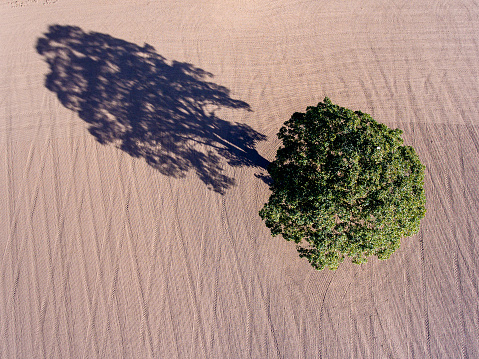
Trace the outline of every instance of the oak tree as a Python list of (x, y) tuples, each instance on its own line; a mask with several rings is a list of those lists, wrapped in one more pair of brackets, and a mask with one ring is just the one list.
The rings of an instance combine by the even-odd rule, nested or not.
[(272, 180), (270, 198), (261, 210), (260, 215), (270, 229), (273, 236), (281, 234), (285, 240), (296, 242), (301, 257), (307, 258), (311, 265), (318, 270), (328, 267), (334, 271), (347, 255), (357, 264), (366, 262), (368, 257), (374, 255), (381, 259), (387, 259), (399, 247), (401, 239), (417, 233), (421, 219), (425, 216), (424, 169), (413, 147), (403, 145), (400, 129), (391, 129), (375, 120), (368, 114), (341, 107), (332, 103), (330, 99), (326, 98), (315, 107), (308, 107), (305, 113), (294, 113), (279, 131), (278, 136), (282, 142), (275, 159), (267, 168)]

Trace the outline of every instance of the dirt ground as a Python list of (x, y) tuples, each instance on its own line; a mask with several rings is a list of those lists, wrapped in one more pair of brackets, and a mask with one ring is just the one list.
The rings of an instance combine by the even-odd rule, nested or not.
[[(209, 0), (203, 1), (5, 0), (0, 3), (0, 154), (0, 342), (0, 358), (479, 358), (479, 6), (472, 0), (451, 1), (355, 0), (344, 2), (316, 0)], [(417, 236), (406, 239), (387, 262), (373, 258), (360, 267), (347, 261), (336, 271), (316, 271), (298, 256), (294, 244), (272, 237), (257, 213), (269, 196), (266, 167), (278, 149), (277, 131), (292, 114), (327, 97), (339, 105), (371, 114), (378, 121), (403, 130), (406, 144), (414, 146), (426, 169), (427, 212)]]

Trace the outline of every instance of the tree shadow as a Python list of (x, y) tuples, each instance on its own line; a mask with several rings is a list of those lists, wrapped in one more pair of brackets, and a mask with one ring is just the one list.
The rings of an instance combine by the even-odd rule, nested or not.
[(184, 177), (191, 168), (208, 187), (221, 194), (235, 184), (235, 179), (223, 174), (223, 166), (225, 162), (232, 166), (248, 166), (266, 169), (269, 162), (254, 149), (257, 142), (266, 140), (266, 136), (241, 123), (231, 123), (216, 116), (218, 110), (226, 108), (252, 111), (246, 102), (231, 98), (227, 88), (208, 81), (213, 75), (190, 64), (173, 61), (169, 63), (148, 44), (141, 46), (100, 33), (83, 31), (80, 27), (52, 25), (44, 36), (38, 39), (36, 47), (38, 53), (43, 56), (50, 67), (50, 72), (46, 77), (46, 87), (57, 94), (58, 98), (65, 107), (78, 113), (79, 117), (89, 124), (89, 131), (101, 144), (112, 144), (134, 157), (143, 157), (149, 165), (166, 175), (178, 178)]

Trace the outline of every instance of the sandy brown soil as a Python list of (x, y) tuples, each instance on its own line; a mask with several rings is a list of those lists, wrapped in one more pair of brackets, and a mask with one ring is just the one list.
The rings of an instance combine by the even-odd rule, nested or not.
[[(0, 358), (470, 358), (479, 357), (479, 6), (474, 0), (449, 1), (353, 0), (344, 2), (315, 0), (98, 1), (74, 0), (2, 1), (0, 7), (0, 102), (0, 256)], [(271, 236), (256, 213), (269, 196), (264, 167), (274, 156), (279, 143), (274, 135), (289, 116), (327, 97), (335, 103), (372, 114), (377, 121), (403, 129), (406, 143), (414, 146), (426, 167), (427, 214), (418, 235), (403, 241), (401, 248), (387, 261), (372, 260), (358, 267), (346, 261), (336, 272), (314, 270), (297, 255), (294, 245)]]

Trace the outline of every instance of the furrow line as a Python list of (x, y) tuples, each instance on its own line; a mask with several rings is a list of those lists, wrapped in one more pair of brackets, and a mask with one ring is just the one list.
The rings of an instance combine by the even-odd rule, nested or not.
[[(66, 261), (65, 242), (65, 231), (66, 209), (69, 203), (71, 192), (74, 186), (68, 186), (64, 194), (65, 198), (62, 198), (61, 184), (61, 167), (59, 162), (60, 156), (53, 142), (51, 143), (53, 169), (54, 195), (53, 204), (54, 202), (57, 216), (57, 234), (53, 244), (53, 251), (49, 251), (49, 260), (52, 273), (51, 277), (52, 279), (53, 309), (55, 313), (55, 318), (54, 333), (55, 333), (57, 349), (61, 353), (60, 319), (63, 317), (60, 312), (62, 306), (57, 304), (62, 302), (66, 295), (66, 283), (68, 279), (68, 273)], [(57, 290), (54, 281), (54, 272), (55, 268), (60, 268), (61, 280), (61, 288), (63, 291), (59, 293), (59, 303), (57, 303)], [(74, 172), (72, 169), (67, 183), (74, 183)], [(74, 160), (70, 161), (72, 168), (75, 166), (76, 161), (74, 156)], [(52, 139), (54, 126), (52, 124), (51, 133)]]
[[(185, 258), (186, 267), (188, 279), (188, 284), (189, 294), (191, 298), (196, 314), (196, 320), (201, 339), (201, 349), (203, 353), (203, 357), (206, 358), (208, 357), (207, 353), (206, 336), (204, 329), (204, 324), (202, 318), (201, 313), (198, 302), (196, 296), (196, 292), (190, 262), (188, 258), (186, 246), (184, 236), (181, 228), (180, 219), (178, 212), (178, 205), (179, 201), (177, 197), (175, 203), (174, 207), (175, 221), (175, 225), (180, 241), (179, 241), (183, 258)], [(170, 188), (170, 193), (173, 193), (171, 185), (171, 181), (168, 181)]]
[(319, 336), (319, 358), (323, 358), (323, 348), (324, 344), (323, 331), (323, 320), (324, 306), (325, 302), (329, 289), (329, 288), (334, 277), (334, 275), (331, 275), (331, 277), (326, 287), (321, 303), (319, 315), (318, 338)]
[[(153, 359), (153, 350), (151, 338), (151, 332), (148, 319), (148, 309), (145, 302), (145, 296), (141, 280), (141, 275), (134, 240), (133, 226), (131, 222), (129, 207), (131, 199), (131, 178), (127, 180), (129, 185), (125, 186), (123, 176), (119, 176), (121, 185), (121, 189), (123, 194), (122, 198), (125, 229), (128, 247), (132, 269), (136, 278), (136, 284), (138, 298), (141, 310), (141, 325), (140, 334), (144, 337), (145, 333), (147, 337), (146, 338), (149, 356)], [(129, 168), (131, 174), (131, 164)]]
[(430, 337), (429, 316), (427, 296), (426, 273), (424, 242), (423, 241), (422, 235), (420, 232), (419, 236), (421, 257), (421, 268), (423, 303), (424, 307), (423, 312), (425, 329), (426, 341), (426, 354), (428, 358), (431, 358), (431, 348)]
[(468, 358), (465, 336), (466, 338), (466, 327), (464, 309), (464, 294), (461, 287), (460, 278), (460, 271), (459, 256), (456, 250), (454, 254), (454, 280), (457, 293), (457, 297), (459, 302), (458, 304), (459, 308), (459, 315), (461, 322), (461, 328), (462, 330), (460, 342), (461, 348), (461, 357), (464, 359)]
[[(266, 316), (268, 323), (269, 332), (272, 338), (274, 346), (276, 357), (281, 358), (281, 350), (280, 352), (278, 341), (275, 334), (275, 331), (271, 316), (270, 308), (269, 295), (267, 300), (266, 298), (265, 300), (265, 295), (263, 287), (261, 284), (259, 276), (257, 274), (258, 287), (260, 291), (261, 298), (263, 303)], [(266, 349), (269, 346), (265, 345)]]
[[(155, 353), (153, 341), (153, 337), (151, 331), (151, 324), (149, 320), (149, 315), (148, 311), (149, 305), (149, 301), (148, 299), (150, 296), (152, 284), (152, 272), (154, 268), (156, 261), (150, 256), (151, 261), (151, 265), (149, 267), (148, 275), (146, 283), (146, 294), (142, 288), (142, 297), (144, 309), (144, 313), (142, 317), (142, 322), (140, 326), (143, 327), (143, 326), (147, 328), (147, 340), (149, 344), (151, 352), (152, 357), (155, 357)], [(139, 210), (140, 214), (140, 228), (147, 228), (145, 222), (144, 213), (142, 205), (143, 202), (141, 198), (138, 186), (139, 181), (137, 176), (135, 162), (131, 161), (129, 166), (132, 177), (134, 192), (131, 196), (136, 195), (136, 203), (138, 203)], [(135, 255), (137, 266), (138, 277), (140, 281), (140, 272), (139, 268), (137, 255), (135, 249)], [(153, 240), (152, 246), (155, 246), (156, 241)], [(139, 243), (143, 243), (146, 238), (144, 240), (140, 240)]]
[(241, 269), (240, 262), (236, 248), (234, 237), (231, 231), (231, 227), (226, 207), (226, 201), (225, 196), (222, 196), (221, 201), (222, 206), (221, 211), (221, 215), (223, 228), (225, 232), (225, 236), (228, 240), (229, 245), (232, 250), (233, 254), (234, 262), (237, 274), (240, 279), (241, 288), (243, 293), (244, 302), (247, 313), (247, 329), (250, 333), (246, 333), (250, 336), (252, 331), (253, 313), (244, 276)]
[[(106, 217), (109, 212), (108, 218), (104, 218), (106, 225), (102, 236), (98, 231), (96, 222), (93, 193), (93, 188), (90, 174), (92, 170), (89, 162), (87, 160), (86, 169), (87, 173), (86, 180), (86, 184), (89, 202), (89, 208), (92, 214), (94, 243), (97, 268), (96, 274), (93, 286), (93, 291), (88, 294), (90, 296), (89, 300), (95, 314), (100, 300), (105, 308), (111, 309), (113, 301), (112, 293), (116, 285), (116, 281), (118, 277), (118, 268), (114, 269), (114, 277), (111, 287), (106, 284), (104, 272), (102, 265), (106, 263), (106, 255), (104, 255), (105, 249), (107, 245), (109, 229), (111, 228), (112, 216), (111, 210), (107, 210), (104, 201), (104, 192), (100, 182), (100, 186), (102, 195), (102, 199), (103, 213)], [(103, 356), (105, 353), (109, 330), (111, 323), (110, 324), (111, 311), (107, 311), (106, 314), (107, 317), (101, 331), (101, 337), (98, 339), (98, 333), (96, 333), (97, 342), (96, 345), (98, 353)], [(98, 168), (99, 170), (98, 153), (97, 145), (93, 145), (96, 149), (94, 158)], [(84, 142), (84, 152), (88, 153), (85, 140)], [(82, 248), (84, 248), (83, 243), (84, 235), (81, 236)], [(78, 216), (78, 223), (81, 227), (80, 219)], [(88, 327), (93, 330), (92, 323)], [(94, 313), (91, 320), (94, 321)], [(81, 194), (85, 193), (84, 189)], [(84, 269), (86, 270), (85, 262)]]
[[(8, 267), (6, 257), (9, 252), (12, 256), (12, 264), (13, 268), (12, 273), (12, 278), (19, 278), (20, 269), (23, 265), (23, 262), (18, 258), (15, 261), (13, 257), (13, 252), (9, 251), (13, 248), (13, 244), (17, 230), (17, 223), (20, 212), (20, 206), (19, 206), (13, 216), (14, 219), (9, 228), (11, 229), (6, 247), (2, 259), (2, 283), (5, 282), (6, 271)], [(36, 207), (40, 186), (40, 181), (45, 168), (46, 158), (50, 144), (50, 140), (47, 138), (46, 145), (46, 150), (43, 152), (40, 171), (35, 180), (32, 203), (27, 203), (26, 209), (31, 207), (30, 216), (32, 216)], [(14, 280), (14, 285), (11, 291), (13, 296), (8, 296), (5, 307), (4, 313), (12, 312), (13, 307), (12, 306), (15, 300), (14, 296), (16, 292), (16, 286), (19, 282)], [(6, 334), (8, 330), (8, 319), (5, 319), (0, 330), (2, 337), (6, 338)], [(26, 238), (20, 244), (20, 248), (17, 254), (17, 257), (23, 252), (26, 245)], [(28, 202), (27, 198), (24, 200)]]

